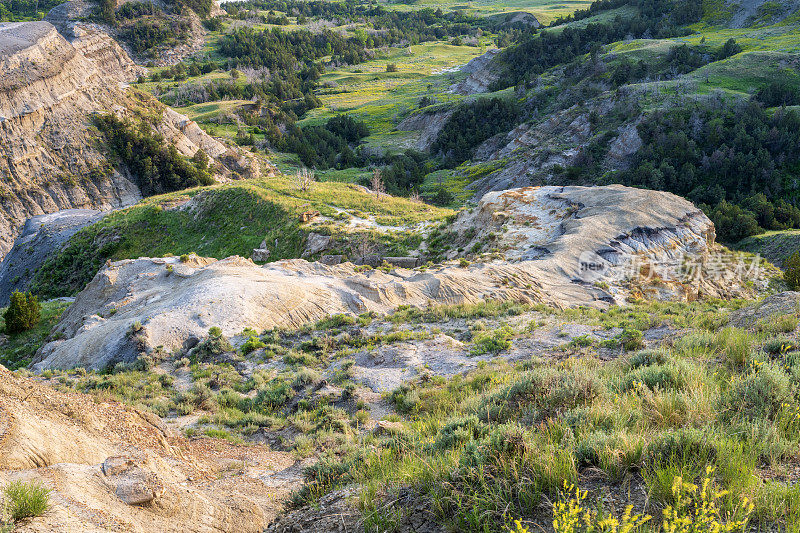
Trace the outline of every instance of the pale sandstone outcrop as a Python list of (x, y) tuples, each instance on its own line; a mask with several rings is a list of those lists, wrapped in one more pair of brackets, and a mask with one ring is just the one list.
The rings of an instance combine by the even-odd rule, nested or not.
[[(51, 489), (51, 508), (42, 516), (17, 524), (15, 531), (25, 532), (112, 531), (163, 532), (261, 532), (277, 513), (290, 488), (269, 484), (269, 473), (290, 468), (294, 461), (288, 453), (216, 444), (209, 446), (202, 440), (188, 441), (173, 433), (155, 416), (113, 401), (100, 402), (87, 395), (59, 392), (32, 379), (23, 378), (0, 367), (0, 488), (12, 480), (38, 480)], [(247, 461), (248, 471), (235, 479), (225, 479), (220, 473), (232, 460)]]
[[(111, 264), (99, 272), (63, 316), (55, 331), (61, 339), (48, 343), (39, 351), (35, 368), (84, 366), (96, 369), (131, 360), (160, 345), (168, 351), (179, 348), (188, 337), (206, 335), (210, 327), (219, 326), (225, 335), (236, 335), (246, 327), (261, 330), (276, 327), (297, 327), (334, 313), (390, 312), (400, 305), (423, 307), (433, 304), (474, 303), (489, 299), (541, 302), (555, 306), (588, 305), (598, 307), (624, 302), (629, 295), (668, 299), (692, 299), (705, 296), (743, 296), (750, 293), (741, 276), (726, 266), (712, 277), (704, 269), (716, 248), (711, 220), (689, 202), (671, 194), (616, 186), (600, 187), (549, 187), (518, 189), (488, 194), (475, 210), (463, 213), (453, 228), (478, 240), (496, 232), (497, 246), (509, 260), (460, 265), (452, 264), (426, 270), (362, 271), (350, 263), (332, 266), (300, 260), (279, 261), (260, 267), (248, 259), (236, 257), (220, 260), (193, 258), (183, 263), (176, 258), (127, 260)], [(670, 266), (683, 266), (689, 260), (699, 265), (688, 277), (668, 271)]]

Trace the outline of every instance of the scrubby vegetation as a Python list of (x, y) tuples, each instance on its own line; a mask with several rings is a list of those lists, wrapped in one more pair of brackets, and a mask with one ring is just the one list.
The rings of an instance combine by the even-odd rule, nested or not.
[[(426, 499), (441, 521), (460, 531), (501, 530), (514, 519), (521, 521), (519, 529), (550, 520), (543, 501), (567, 497), (554, 511), (557, 522), (575, 520), (573, 527), (556, 531), (589, 531), (603, 519), (624, 520), (622, 510), (628, 503), (651, 516), (651, 531), (686, 521), (685, 531), (704, 531), (714, 522), (738, 531), (749, 517), (755, 524), (781, 520), (791, 527), (800, 516), (800, 493), (767, 473), (795, 460), (798, 436), (793, 418), (800, 408), (795, 391), (800, 370), (792, 348), (774, 351), (770, 335), (754, 335), (731, 329), (719, 329), (714, 310), (670, 305), (660, 311), (682, 323), (707, 324), (680, 338), (673, 347), (663, 346), (653, 351), (630, 352), (613, 361), (602, 361), (594, 356), (598, 347), (580, 347), (580, 355), (559, 360), (534, 358), (511, 366), (501, 362), (452, 380), (424, 379), (391, 394), (394, 403), (409, 418), (402, 433), (372, 442), (378, 447), (372, 452), (354, 451), (343, 459), (322, 460), (308, 475), (307, 485), (296, 497), (297, 505), (310, 502), (333, 489), (356, 481), (381, 493), (407, 486)], [(623, 481), (650, 499), (652, 507), (644, 510), (643, 500), (617, 501), (617, 510), (605, 507), (584, 525), (584, 512), (571, 518), (586, 494), (563, 492), (564, 483), (580, 485), (590, 472), (600, 472), (604, 483), (612, 487)], [(641, 326), (636, 312), (619, 311), (597, 317), (602, 324)]]
[[(726, 327), (727, 313), (745, 303), (715, 301), (687, 303), (640, 303), (603, 312), (589, 309), (555, 310), (546, 307), (494, 302), (423, 309), (402, 308), (390, 317), (335, 315), (295, 331), (243, 331), (234, 342), (212, 327), (207, 338), (191, 350), (148, 355), (148, 364), (190, 372), (192, 387), (178, 392), (171, 377), (120, 365), (106, 373), (48, 372), (42, 376), (56, 385), (140, 405), (168, 418), (197, 412), (202, 416), (184, 430), (188, 437), (209, 436), (242, 443), (258, 432), (291, 436), (281, 444), (300, 458), (316, 454), (320, 461), (307, 470), (305, 486), (294, 495), (295, 507), (313, 503), (329, 491), (354, 484), (364, 490), (364, 518), (380, 520), (380, 512), (404, 513), (380, 502), (400, 491), (422, 500), (442, 524), (460, 531), (524, 531), (555, 522), (555, 531), (595, 531), (591, 528), (634, 526), (627, 531), (709, 531), (739, 531), (745, 525), (794, 528), (800, 519), (800, 497), (790, 468), (798, 459), (800, 399), (797, 394), (800, 377), (796, 310), (770, 320), (780, 328), (754, 326), (750, 331)], [(446, 377), (422, 368), (413, 380), (383, 396), (395, 412), (391, 431), (370, 432), (371, 403), (355, 375), (354, 359), (390, 343), (423, 341), (440, 332), (462, 339), (469, 358), (507, 351), (532, 336), (550, 331), (564, 344), (507, 362), (503, 357), (480, 363), (467, 373)], [(629, 332), (664, 332), (664, 328), (680, 336), (628, 344)], [(564, 332), (579, 325), (583, 335)]]
[(3, 499), (4, 506), (14, 521), (19, 521), (25, 519), (43, 515), (49, 507), (49, 500), (50, 490), (38, 481), (31, 482), (17, 481), (10, 481), (3, 489)]
[(179, 190), (200, 185), (209, 185), (214, 182), (207, 156), (201, 151), (190, 161), (180, 155), (173, 144), (164, 142), (163, 137), (154, 131), (146, 121), (141, 121), (137, 124), (128, 119), (120, 119), (113, 115), (96, 116), (94, 123), (105, 139), (107, 148), (112, 158), (126, 167), (136, 179), (139, 187), (144, 196)]

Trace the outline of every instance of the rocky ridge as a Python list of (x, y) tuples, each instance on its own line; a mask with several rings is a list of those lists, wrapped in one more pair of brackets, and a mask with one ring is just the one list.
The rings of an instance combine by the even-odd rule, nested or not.
[[(172, 13), (172, 6), (168, 6), (166, 2), (160, 0), (152, 2), (155, 6), (163, 10), (165, 18), (175, 20), (183, 19), (189, 24), (189, 34), (186, 41), (167, 47), (162, 47), (156, 57), (137, 56), (130, 47), (123, 43), (118, 45), (124, 48), (126, 53), (139, 64), (151, 63), (157, 66), (171, 66), (200, 51), (204, 45), (206, 32), (199, 17), (192, 10), (187, 10), (183, 13)], [(85, 21), (91, 20), (98, 5), (90, 0), (72, 0), (58, 5), (48, 12), (45, 20), (53, 24), (66, 38), (71, 39), (90, 28), (105, 33), (117, 39), (120, 35), (120, 28), (95, 22), (89, 23)], [(217, 16), (223, 13), (217, 2), (212, 2), (211, 16)], [(129, 1), (135, 0), (117, 0), (115, 4), (115, 10)]]
[[(106, 210), (133, 204), (141, 198), (135, 179), (122, 169), (111, 169), (91, 125), (91, 114), (101, 112), (112, 112), (119, 115), (143, 112), (155, 118), (156, 129), (185, 156), (192, 156), (200, 147), (218, 161), (245, 175), (259, 170), (255, 162), (205, 134), (196, 124), (150, 97), (127, 88), (126, 84), (141, 71), (114, 40), (98, 29), (82, 25), (74, 28), (75, 37), (69, 42), (48, 22), (0, 23), (0, 149), (4, 155), (0, 162), (0, 258), (9, 251), (25, 220), (33, 216), (73, 208)], [(220, 165), (220, 176), (230, 175), (230, 171)]]
[[(744, 270), (738, 272), (715, 242), (713, 223), (691, 203), (668, 193), (612, 186), (604, 187), (551, 187), (516, 189), (487, 195), (473, 212), (464, 212), (455, 223), (456, 236), (466, 244), (493, 239), (495, 248), (506, 257), (471, 264), (449, 263), (428, 270), (365, 270), (348, 262), (337, 266), (292, 259), (258, 266), (248, 259), (233, 257), (218, 261), (195, 257), (183, 262), (176, 258), (142, 259), (113, 262), (100, 271), (61, 318), (53, 340), (38, 351), (35, 369), (82, 367), (100, 369), (133, 360), (157, 347), (168, 351), (181, 347), (190, 336), (204, 337), (213, 325), (230, 337), (248, 327), (259, 331), (276, 327), (295, 328), (332, 314), (389, 313), (401, 305), (424, 307), (434, 304), (474, 303), (485, 300), (504, 300), (533, 303), (539, 302), (558, 307), (585, 305), (600, 307), (623, 303), (629, 297), (690, 300), (705, 297), (747, 296), (753, 291)], [(690, 272), (681, 270), (688, 262), (696, 266)]]
[(467, 74), (466, 78), (454, 84), (450, 87), (450, 91), (459, 94), (466, 95), (470, 95), (487, 92), (490, 85), (498, 79), (498, 76), (492, 72), (492, 61), (500, 51), (499, 49), (492, 49), (481, 55), (471, 60), (459, 70), (460, 73)]

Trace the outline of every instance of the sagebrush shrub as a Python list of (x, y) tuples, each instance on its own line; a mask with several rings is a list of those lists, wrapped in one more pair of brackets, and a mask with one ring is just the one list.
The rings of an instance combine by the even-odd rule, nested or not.
[(630, 357), (629, 364), (632, 369), (657, 364), (664, 364), (667, 359), (667, 353), (663, 350), (641, 350)]
[(733, 380), (725, 398), (724, 405), (727, 415), (739, 415), (750, 420), (766, 419), (773, 420), (783, 404), (791, 399), (793, 392), (793, 388), (789, 376), (779, 367), (770, 363), (760, 365), (758, 369)]

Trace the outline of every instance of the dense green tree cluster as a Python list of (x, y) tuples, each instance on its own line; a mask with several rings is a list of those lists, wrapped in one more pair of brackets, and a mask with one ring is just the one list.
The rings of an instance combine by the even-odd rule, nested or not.
[(37, 297), (30, 293), (14, 292), (10, 298), (10, 303), (3, 315), (5, 326), (5, 332), (11, 334), (19, 333), (31, 329), (39, 322), (41, 313), (41, 307)]
[(180, 155), (173, 144), (164, 142), (164, 138), (154, 132), (148, 124), (141, 122), (137, 125), (127, 119), (121, 119), (111, 115), (96, 116), (94, 121), (95, 125), (104, 137), (111, 156), (124, 165), (137, 180), (140, 189), (144, 195), (158, 194), (195, 186), (212, 184), (214, 180), (207, 166), (209, 160), (201, 155), (190, 161)]
[(202, 18), (207, 18), (213, 5), (213, 0), (177, 0), (176, 4), (180, 10), (190, 10), (194, 12)]
[(783, 229), (800, 226), (800, 210), (794, 205), (800, 198), (800, 182), (796, 173), (800, 163), (800, 116), (793, 110), (778, 110), (772, 115), (757, 103), (744, 103), (734, 106), (699, 106), (675, 108), (653, 114), (638, 127), (644, 144), (635, 156), (633, 167), (610, 178), (625, 184), (674, 192), (700, 204), (705, 204), (718, 226), (718, 234), (722, 240), (732, 241), (764, 229)]
[[(412, 192), (419, 190), (427, 174), (437, 169), (437, 163), (426, 154), (411, 150), (407, 150), (403, 153), (378, 160), (373, 160), (372, 164), (383, 165), (381, 176), (387, 192), (394, 195), (407, 196)], [(369, 185), (365, 181), (364, 185)]]
[(788, 106), (800, 105), (800, 80), (786, 77), (782, 77), (771, 81), (768, 84), (757, 91), (753, 98), (767, 107)]
[(0, 22), (10, 22), (28, 20), (40, 20), (49, 10), (63, 2), (63, 0), (3, 0), (0, 4)]
[(338, 168), (346, 168), (357, 166), (358, 161), (351, 147), (369, 134), (369, 130), (364, 123), (355, 120), (346, 115), (330, 118), (326, 124), (301, 128), (294, 126), (285, 134), (276, 129), (268, 133), (268, 139), (276, 150), (296, 153), (306, 166), (319, 169)]
[(790, 289), (795, 291), (800, 290), (800, 253), (794, 252), (786, 261), (784, 268), (784, 278)]
[(134, 52), (141, 53), (152, 56), (156, 47), (167, 44), (181, 42), (186, 40), (190, 31), (190, 25), (188, 21), (183, 19), (168, 19), (152, 17), (135, 20), (132, 24), (126, 25), (121, 28), (119, 34), (120, 39), (130, 45)]
[(154, 3), (150, 2), (135, 1), (133, 2), (127, 2), (124, 4), (116, 11), (115, 15), (116, 21), (137, 19), (146, 16), (150, 16), (163, 15), (163, 10)]
[(150, 77), (150, 81), (157, 82), (164, 80), (172, 79), (175, 81), (180, 81), (190, 77), (198, 76), (212, 72), (218, 68), (216, 63), (207, 59), (206, 61), (196, 61), (189, 64), (179, 63), (167, 68), (162, 71), (152, 73)]
[(601, 2), (597, 10), (603, 10), (621, 5), (633, 5), (637, 10), (637, 15), (632, 17), (618, 16), (607, 22), (591, 23), (581, 28), (567, 27), (560, 31), (531, 31), (523, 34), (518, 42), (501, 53), (499, 60), (502, 67), (501, 76), (491, 89), (497, 90), (533, 80), (537, 76), (555, 65), (568, 63), (577, 57), (597, 50), (600, 46), (621, 40), (627, 37), (654, 37), (663, 38), (687, 34), (682, 25), (699, 20), (702, 14), (698, 2), (687, 0), (629, 0), (625, 2)]
[(442, 155), (446, 166), (455, 166), (468, 159), (472, 156), (475, 148), (484, 141), (497, 134), (511, 130), (518, 119), (520, 110), (517, 103), (506, 99), (498, 98), (479, 99), (474, 102), (460, 105), (447, 121), (431, 147), (431, 153)]

